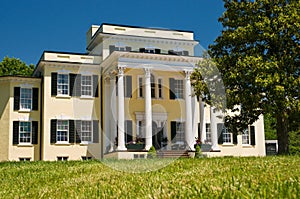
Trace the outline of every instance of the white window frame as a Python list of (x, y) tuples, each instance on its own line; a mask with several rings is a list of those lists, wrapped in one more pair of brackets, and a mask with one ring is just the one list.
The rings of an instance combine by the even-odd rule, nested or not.
[(206, 137), (206, 142), (211, 143), (211, 124), (209, 123), (205, 123), (205, 127)]
[[(93, 79), (92, 75), (81, 75), (81, 96), (86, 97), (92, 97), (93, 87)], [(83, 84), (87, 82), (87, 81), (83, 79), (86, 78), (89, 77), (90, 79), (90, 83), (89, 85), (87, 84)], [(86, 92), (90, 94), (83, 93)]]
[[(159, 77), (157, 79), (157, 98), (160, 99), (164, 99), (163, 86), (163, 78)], [(161, 90), (161, 96), (159, 95), (160, 93)]]
[[(57, 124), (56, 137), (56, 143), (69, 143), (69, 120), (57, 120)], [(59, 130), (62, 134), (62, 132), (66, 132), (66, 135), (64, 137), (66, 137), (66, 140), (58, 140), (59, 137), (63, 137), (62, 135), (60, 136), (58, 136)], [(58, 124), (62, 122), (67, 122), (67, 125), (59, 125), (61, 124)], [(67, 126), (67, 129), (59, 129), (59, 127), (64, 127), (62, 126)]]
[[(20, 108), (18, 108), (22, 111), (28, 111), (32, 110), (32, 109), (33, 93), (32, 88), (28, 88), (22, 87), (20, 89)], [(29, 91), (28, 95), (30, 92), (30, 97), (25, 97), (21, 95), (24, 95), (25, 90)]]
[[(70, 82), (69, 74), (67, 73), (58, 73), (57, 76), (57, 95), (60, 96), (69, 96), (69, 92)], [(61, 76), (66, 76), (68, 80), (67, 83), (59, 83), (59, 78), (60, 80)], [(60, 86), (64, 87), (62, 86), (67, 86), (67, 89), (61, 88), (58, 87), (62, 87)], [(63, 93), (64, 90), (68, 91), (66, 92), (68, 93)]]
[[(175, 99), (184, 99), (184, 80), (182, 79), (175, 79), (174, 85)], [(181, 89), (180, 87), (179, 89), (178, 85), (182, 85)], [(179, 84), (179, 82), (182, 82), (182, 84)]]
[(185, 122), (176, 121), (176, 130), (175, 143), (180, 144), (184, 144), (185, 142)]
[[(19, 124), (19, 144), (31, 144), (32, 138), (32, 125), (30, 121), (20, 121)], [(28, 131), (24, 130), (22, 130), (20, 129), (25, 127), (20, 124), (24, 123), (29, 124), (29, 131), (27, 130)], [(22, 139), (29, 139), (29, 141), (22, 141)], [(21, 134), (26, 134), (23, 136), (21, 136)], [(29, 137), (28, 135), (29, 133)]]
[[(138, 90), (137, 94), (138, 94), (137, 98), (144, 98), (144, 78), (141, 76), (137, 76), (137, 80)], [(142, 94), (140, 90), (140, 88), (142, 90)], [(141, 83), (140, 81), (141, 79)]]
[(137, 124), (136, 122), (137, 126), (136, 137), (145, 138), (145, 134), (144, 136), (145, 133), (144, 128), (144, 121), (142, 120), (137, 120)]
[[(222, 130), (223, 132), (222, 137), (223, 135), (223, 144), (232, 144), (233, 142), (233, 140), (232, 133), (228, 132), (228, 130), (225, 126)], [(227, 140), (228, 139), (230, 140)]]
[[(80, 137), (81, 139), (81, 143), (92, 143), (93, 141), (93, 126), (92, 121), (88, 120), (82, 120), (81, 123), (81, 133)], [(85, 129), (84, 128), (84, 123), (88, 123), (90, 124), (90, 128), (89, 130)], [(87, 138), (90, 137), (90, 140), (86, 140), (82, 139), (85, 137)], [(88, 133), (91, 135), (87, 136), (83, 136), (84, 133), (88, 134)]]
[(245, 129), (242, 133), (242, 145), (250, 145), (251, 141), (250, 143), (250, 132), (249, 134), (250, 131), (248, 127), (247, 129)]

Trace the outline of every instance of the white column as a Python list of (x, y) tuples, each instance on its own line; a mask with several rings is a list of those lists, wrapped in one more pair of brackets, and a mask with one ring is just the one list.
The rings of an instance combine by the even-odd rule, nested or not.
[(150, 70), (149, 68), (145, 68), (145, 126), (146, 136), (145, 140), (146, 142), (145, 149), (148, 150), (149, 150), (152, 145), (152, 112), (151, 93), (151, 84), (150, 79), (151, 75)]
[(194, 149), (195, 138), (194, 137), (192, 129), (192, 110), (191, 97), (192, 99), (191, 92), (191, 87), (190, 76), (192, 71), (186, 70), (185, 73), (186, 73), (185, 82), (185, 111), (186, 115), (185, 130), (185, 139), (187, 144), (190, 149)]
[(117, 150), (127, 150), (125, 146), (125, 142), (124, 125), (125, 121), (124, 104), (124, 69), (123, 67), (119, 67), (118, 70), (119, 70), (118, 77), (118, 145)]
[(199, 102), (200, 118), (200, 130), (201, 138), (201, 142), (204, 143), (206, 139), (206, 131), (205, 116), (205, 104), (200, 97)]
[[(106, 75), (104, 78), (104, 91), (105, 95), (103, 96), (104, 98), (104, 104), (105, 102), (104, 110), (104, 114), (110, 116), (110, 114), (111, 110), (109, 108), (111, 107), (109, 106), (111, 101), (110, 98), (110, 82), (108, 77)], [(110, 117), (105, 117), (103, 118), (105, 122), (104, 127), (104, 131), (103, 135), (105, 135), (104, 138), (104, 140), (105, 144), (103, 145), (104, 151), (104, 152), (108, 152), (106, 150), (108, 146), (111, 146), (111, 139), (110, 122)], [(110, 152), (110, 149), (109, 150)]]
[(216, 108), (212, 106), (210, 108), (210, 121), (211, 131), (212, 147), (211, 146), (212, 151), (220, 151), (218, 144), (218, 140), (217, 125), (217, 116), (218, 112), (214, 109)]
[(110, 102), (109, 106), (110, 114), (110, 138), (111, 144), (110, 151), (111, 153), (114, 149), (115, 137), (116, 139), (117, 133), (117, 127), (116, 129), (117, 121), (117, 114), (116, 109), (117, 105), (116, 100), (116, 82), (115, 77), (116, 76), (112, 75), (110, 77)]

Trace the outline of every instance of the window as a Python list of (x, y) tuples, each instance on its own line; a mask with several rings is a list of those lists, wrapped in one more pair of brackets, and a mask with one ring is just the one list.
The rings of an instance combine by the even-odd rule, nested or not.
[(175, 83), (174, 87), (175, 91), (175, 95), (176, 99), (183, 99), (183, 80), (175, 80), (174, 84)]
[(20, 122), (19, 125), (19, 143), (22, 144), (26, 143), (30, 144), (31, 142), (31, 122)]
[(90, 121), (81, 121), (81, 142), (92, 142), (92, 122)]
[(82, 156), (82, 160), (91, 160), (92, 158), (93, 157), (87, 156)]
[(67, 161), (68, 159), (68, 157), (66, 156), (57, 156), (57, 161)]
[(68, 137), (69, 125), (69, 121), (67, 120), (57, 120), (57, 133), (56, 138), (57, 140), (55, 141), (60, 142), (68, 142)]
[(143, 79), (144, 78), (140, 77), (138, 79), (138, 97), (142, 98), (143, 96)]
[(144, 138), (145, 137), (144, 134), (144, 126), (143, 121), (139, 121), (141, 120), (137, 121), (137, 126), (138, 124), (137, 131), (137, 137)]
[(184, 143), (185, 140), (184, 135), (184, 123), (182, 122), (176, 122), (176, 131), (175, 142), (180, 142)]
[(211, 130), (210, 123), (206, 123), (206, 140), (207, 142), (211, 142)]
[(20, 156), (19, 161), (30, 161), (31, 158), (27, 158), (21, 157)]
[(67, 74), (58, 74), (57, 77), (57, 94), (60, 95), (69, 95), (69, 75)]
[(32, 89), (30, 88), (21, 88), (20, 93), (20, 109), (30, 110), (32, 107)]
[(154, 75), (151, 74), (150, 80), (151, 82), (151, 97), (154, 98), (155, 98), (155, 80)]
[(249, 131), (248, 129), (245, 129), (242, 134), (242, 144), (250, 144), (250, 140)]
[(92, 76), (88, 76), (82, 75), (81, 78), (81, 96), (92, 96)]
[(232, 134), (228, 132), (228, 131), (226, 127), (224, 127), (222, 131), (224, 132), (222, 132), (223, 136), (223, 143), (232, 143), (232, 135), (231, 137)]
[(162, 79), (159, 78), (158, 81), (158, 98), (163, 98), (162, 89)]

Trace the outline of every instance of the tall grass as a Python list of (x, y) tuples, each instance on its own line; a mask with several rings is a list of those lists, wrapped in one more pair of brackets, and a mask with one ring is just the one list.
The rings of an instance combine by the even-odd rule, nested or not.
[[(58, 162), (20, 162), (0, 163), (0, 197), (3, 198), (300, 198), (300, 157), (271, 157), (257, 158), (252, 157), (248, 158), (239, 158), (179, 159), (174, 161), (166, 167), (153, 172), (133, 173), (118, 171), (111, 168), (99, 161), (80, 161)], [(120, 160), (121, 161), (111, 160), (118, 167), (126, 166), (132, 168), (146, 167), (154, 161), (168, 161), (166, 160), (134, 160), (132, 161)]]

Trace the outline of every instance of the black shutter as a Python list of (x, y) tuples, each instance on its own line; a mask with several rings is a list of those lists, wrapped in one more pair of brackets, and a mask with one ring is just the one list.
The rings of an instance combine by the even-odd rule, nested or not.
[(75, 124), (74, 120), (69, 120), (69, 143), (74, 143), (75, 135)]
[(176, 140), (173, 141), (173, 140), (176, 136), (176, 121), (171, 121), (171, 141), (173, 142)]
[(132, 121), (130, 120), (126, 120), (125, 123), (126, 129), (126, 133), (125, 131), (126, 135), (126, 138), (125, 143), (131, 142), (132, 140)]
[(116, 96), (118, 96), (118, 77), (117, 75), (115, 80), (116, 88)]
[(155, 54), (160, 54), (161, 53), (161, 49), (155, 49)]
[(98, 91), (98, 75), (93, 75), (93, 97), (98, 97), (99, 96)]
[(144, 53), (145, 52), (145, 48), (141, 48), (140, 47), (139, 52), (143, 52)]
[(189, 54), (189, 52), (187, 51), (183, 51), (183, 55), (186, 56), (190, 55)]
[(233, 144), (237, 144), (237, 133), (233, 133)]
[(93, 143), (99, 143), (99, 129), (98, 120), (93, 120)]
[(198, 139), (202, 138), (201, 137), (201, 133), (200, 129), (201, 125), (200, 127), (201, 123), (198, 123), (198, 132), (197, 130), (198, 135)]
[(14, 110), (19, 110), (20, 108), (20, 87), (14, 87)]
[(13, 143), (14, 145), (19, 144), (19, 121), (13, 121)]
[(126, 92), (125, 97), (130, 98), (132, 97), (132, 76), (125, 76), (126, 80), (126, 86), (125, 84), (126, 88)]
[(255, 126), (250, 126), (250, 137), (251, 145), (256, 145), (255, 136)]
[(32, 121), (32, 144), (38, 144), (38, 121)]
[(127, 52), (130, 52), (131, 51), (131, 47), (127, 46), (125, 48)]
[(81, 75), (79, 74), (77, 74), (75, 81), (75, 86), (74, 90), (75, 88), (75, 92), (74, 96), (80, 97), (81, 95)]
[(57, 94), (57, 73), (51, 73), (51, 94), (52, 96), (56, 96)]
[(218, 140), (218, 144), (223, 144), (223, 138), (224, 124), (222, 123), (218, 123), (217, 126), (217, 132)]
[(51, 133), (50, 143), (56, 143), (56, 139), (57, 127), (57, 121), (58, 120), (55, 119), (51, 120), (51, 131), (50, 129)]
[(81, 143), (81, 120), (76, 120), (75, 123), (75, 130), (76, 128), (75, 133), (76, 131), (75, 136), (75, 142), (77, 143)]
[(175, 99), (176, 97), (174, 92), (175, 90), (175, 79), (174, 78), (170, 78), (169, 81), (169, 88), (170, 90), (169, 91), (170, 99)]
[(109, 52), (110, 54), (114, 52), (115, 50), (115, 46), (114, 45), (110, 45), (109, 48)]
[(38, 105), (39, 99), (38, 101), (39, 97), (39, 89), (37, 88), (33, 88), (32, 91), (32, 97), (33, 95), (32, 102), (32, 110), (38, 110)]
[(70, 84), (70, 87), (69, 85), (70, 91), (69, 90), (70, 96), (76, 96), (75, 91), (75, 84), (76, 76), (78, 75), (74, 74), (69, 74), (70, 82), (69, 80)]

